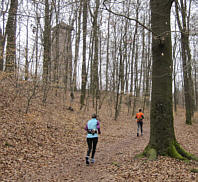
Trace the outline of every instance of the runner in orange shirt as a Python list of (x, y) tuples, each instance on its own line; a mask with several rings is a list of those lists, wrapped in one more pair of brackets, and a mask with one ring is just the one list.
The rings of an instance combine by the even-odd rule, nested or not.
[(144, 114), (143, 114), (141, 109), (140, 108), (138, 113), (136, 113), (136, 115), (135, 119), (137, 119), (137, 128), (138, 126), (137, 131), (137, 136), (139, 136), (139, 128), (141, 131), (141, 137), (143, 134), (143, 124)]

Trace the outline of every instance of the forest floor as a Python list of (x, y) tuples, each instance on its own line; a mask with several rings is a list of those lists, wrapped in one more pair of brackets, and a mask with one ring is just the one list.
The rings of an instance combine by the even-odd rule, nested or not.
[[(141, 153), (149, 142), (149, 113), (145, 111), (144, 132), (144, 136), (136, 137), (137, 129), (136, 122), (134, 118), (127, 114), (127, 108), (123, 108), (117, 121), (113, 120), (113, 110), (105, 106), (99, 111), (99, 115), (101, 124), (101, 132), (95, 156), (95, 163), (88, 166), (84, 163), (87, 149), (86, 138), (86, 133), (84, 129), (86, 123), (89, 119), (94, 110), (79, 110), (79, 106), (76, 101), (72, 106), (75, 111), (71, 111), (59, 104), (54, 99), (52, 103), (48, 103), (46, 107), (39, 106), (35, 103), (30, 107), (32, 108), (28, 114), (23, 114), (17, 110), (17, 106), (13, 106), (12, 109), (3, 108), (0, 112), (0, 181), (41, 181), (60, 182), (64, 181), (85, 182), (90, 181), (107, 182), (111, 181), (152, 182), (162, 182), (166, 181), (177, 182), (198, 182), (198, 174), (191, 172), (191, 169), (198, 168), (198, 163), (194, 161), (187, 162), (169, 158), (170, 157), (160, 157), (154, 161), (149, 161), (146, 159), (134, 159), (135, 155)], [(197, 121), (191, 126), (185, 124), (184, 109), (179, 109), (175, 116), (175, 132), (177, 140), (186, 150), (198, 156), (198, 123)]]

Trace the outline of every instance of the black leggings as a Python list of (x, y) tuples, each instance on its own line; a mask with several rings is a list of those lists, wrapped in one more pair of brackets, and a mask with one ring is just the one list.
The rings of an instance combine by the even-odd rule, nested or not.
[(143, 121), (139, 121), (138, 123), (137, 121), (138, 128), (137, 129), (137, 133), (139, 133), (139, 129), (140, 129), (142, 134), (143, 134)]
[(92, 154), (91, 158), (94, 158), (95, 153), (98, 140), (98, 137), (93, 137), (95, 138), (87, 138), (87, 142), (88, 146), (87, 157), (88, 155), (89, 157), (92, 150)]

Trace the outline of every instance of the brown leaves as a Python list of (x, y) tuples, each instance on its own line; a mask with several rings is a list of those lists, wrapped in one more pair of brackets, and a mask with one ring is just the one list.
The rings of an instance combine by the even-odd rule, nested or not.
[(164, 157), (160, 157), (157, 161), (143, 161), (141, 160), (131, 162), (133, 163), (122, 164), (117, 171), (117, 175), (119, 172), (119, 176), (121, 176), (125, 179), (132, 179), (135, 181), (184, 181), (192, 179), (196, 177), (196, 176), (190, 173), (189, 172), (188, 166), (183, 162), (168, 158)]
[[(188, 163), (165, 157), (160, 157), (155, 161), (147, 161), (146, 159), (136, 160), (133, 157), (144, 150), (149, 140), (149, 121), (144, 122), (144, 135), (140, 137), (136, 136), (137, 127), (134, 119), (127, 115), (127, 110), (123, 104), (123, 110), (118, 120), (115, 122), (109, 113), (109, 107), (104, 103), (102, 108), (99, 112), (101, 123), (101, 128), (102, 134), (100, 135), (95, 156), (96, 161), (95, 165), (85, 166), (85, 158), (87, 149), (86, 136), (84, 129), (86, 122), (90, 119), (92, 112), (91, 107), (89, 111), (80, 111), (78, 101), (75, 101), (72, 106), (75, 110), (71, 112), (61, 105), (61, 98), (54, 97), (51, 93), (49, 96), (50, 103), (45, 107), (41, 106), (39, 100), (35, 100), (31, 106), (31, 112), (27, 114), (19, 112), (20, 106), (24, 105), (24, 100), (20, 100), (21, 104), (17, 104), (19, 100), (14, 100), (16, 103), (12, 103), (12, 107), (3, 105), (0, 114), (0, 181), (90, 181), (94, 179), (94, 181), (127, 181), (131, 182), (176, 181), (180, 182), (187, 181), (198, 182), (197, 173), (194, 173), (192, 169), (197, 169), (197, 162), (192, 162)], [(184, 120), (183, 111), (178, 111), (178, 114), (175, 118), (175, 130), (177, 139), (182, 146), (188, 151), (198, 155), (198, 144), (196, 139), (198, 138), (198, 124), (194, 122), (193, 126), (185, 125)], [(4, 91), (4, 96), (0, 95), (0, 100), (7, 102), (6, 99), (12, 93)], [(147, 119), (149, 114), (146, 114)]]

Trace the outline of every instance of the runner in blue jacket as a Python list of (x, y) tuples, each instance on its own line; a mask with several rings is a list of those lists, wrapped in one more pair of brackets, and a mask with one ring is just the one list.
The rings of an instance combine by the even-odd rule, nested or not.
[(87, 166), (89, 163), (89, 159), (91, 151), (92, 151), (91, 159), (91, 163), (94, 163), (95, 162), (94, 157), (95, 153), (98, 140), (98, 134), (101, 134), (100, 128), (100, 124), (98, 120), (97, 121), (97, 116), (98, 115), (94, 114), (92, 115), (92, 119), (87, 122), (85, 129), (87, 132), (87, 139), (88, 149), (86, 158), (86, 162)]

